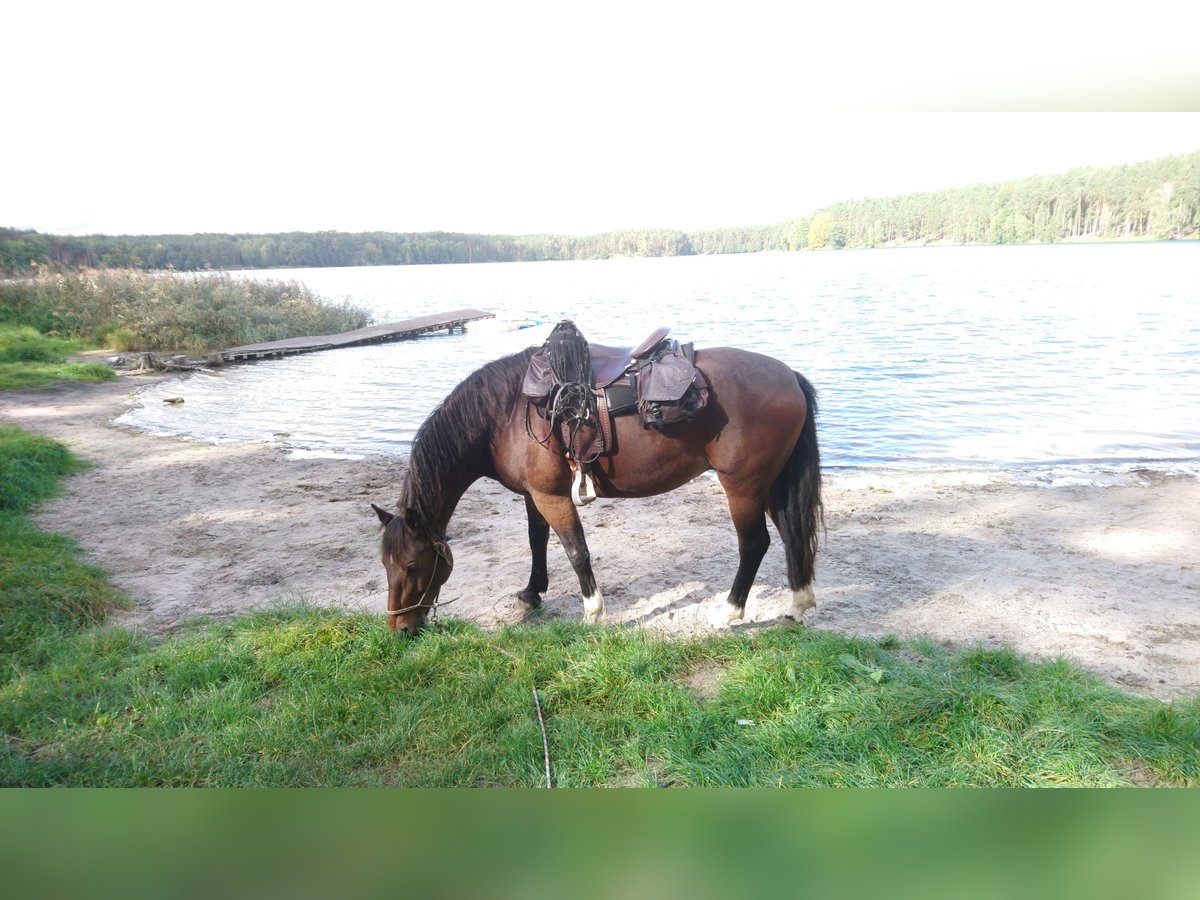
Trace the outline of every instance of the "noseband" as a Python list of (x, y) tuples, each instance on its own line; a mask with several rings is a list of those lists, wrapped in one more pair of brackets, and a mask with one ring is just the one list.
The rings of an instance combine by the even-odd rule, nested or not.
[[(387, 617), (396, 616), (418, 608), (428, 607), (436, 615), (437, 608), (441, 605), (447, 605), (455, 601), (448, 601), (444, 604), (439, 603), (440, 587), (433, 589), (437, 571), (439, 558), (452, 565), (452, 561), (448, 547), (444, 542), (434, 541), (432, 545), (435, 552), (435, 558), (433, 568), (426, 588), (423, 592), (418, 602), (395, 610), (386, 610)], [(425, 602), (431, 589), (435, 591), (430, 602)]]

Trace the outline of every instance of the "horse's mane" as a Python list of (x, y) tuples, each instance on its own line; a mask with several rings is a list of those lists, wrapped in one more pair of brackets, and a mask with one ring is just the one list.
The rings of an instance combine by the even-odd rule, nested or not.
[(414, 441), (399, 501), (400, 510), (412, 509), (431, 532), (438, 531), (433, 515), (443, 492), (443, 486), (454, 471), (473, 458), (480, 459), (488, 449), (493, 425), (498, 417), (507, 415), (516, 402), (533, 347), (486, 363), (462, 381), (433, 411), (419, 428)]

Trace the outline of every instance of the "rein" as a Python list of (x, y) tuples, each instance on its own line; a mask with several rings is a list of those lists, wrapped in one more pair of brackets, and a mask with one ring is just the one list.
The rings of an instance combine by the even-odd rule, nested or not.
[(587, 466), (601, 456), (603, 445), (594, 446), (586, 458), (575, 459), (575, 453), (578, 443), (577, 436), (582, 426), (588, 425), (598, 432), (600, 419), (597, 404), (597, 393), (581, 382), (564, 382), (554, 386), (547, 401), (545, 418), (547, 427), (544, 437), (539, 437), (534, 434), (531, 417), (532, 403), (527, 403), (525, 428), (528, 437), (541, 446), (548, 447), (555, 434), (559, 433), (568, 458)]

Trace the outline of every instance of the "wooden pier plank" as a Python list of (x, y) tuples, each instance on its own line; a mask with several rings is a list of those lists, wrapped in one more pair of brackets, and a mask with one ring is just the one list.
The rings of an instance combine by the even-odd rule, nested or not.
[(220, 355), (225, 362), (255, 359), (398, 340), (424, 333), (462, 326), (471, 321), (493, 318), (495, 314), (475, 309), (458, 310), (366, 327), (341, 334), (301, 337), (241, 346), (220, 351)]

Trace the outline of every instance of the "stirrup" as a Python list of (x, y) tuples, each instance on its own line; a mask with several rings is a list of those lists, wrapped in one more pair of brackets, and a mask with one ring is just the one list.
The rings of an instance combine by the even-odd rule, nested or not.
[(578, 507), (582, 507), (594, 501), (597, 497), (594, 484), (589, 472), (585, 471), (584, 466), (574, 467), (575, 475), (572, 481), (571, 497), (574, 504)]

